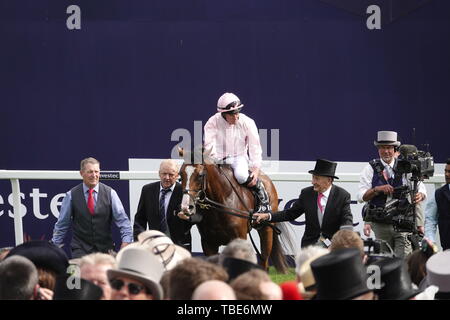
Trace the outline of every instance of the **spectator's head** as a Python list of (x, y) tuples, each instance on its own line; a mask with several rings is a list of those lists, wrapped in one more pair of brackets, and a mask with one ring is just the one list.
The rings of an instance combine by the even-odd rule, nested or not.
[(138, 239), (143, 248), (149, 251), (157, 257), (161, 262), (166, 270), (171, 270), (179, 263), (183, 260), (191, 257), (191, 253), (184, 248), (173, 243), (173, 241), (166, 235), (159, 231), (155, 230), (147, 230), (138, 235)]
[(233, 258), (244, 260), (256, 264), (257, 262), (257, 257), (253, 248), (251, 244), (247, 240), (236, 238), (228, 243), (221, 253), (219, 257), (219, 263), (222, 264), (224, 259), (228, 257)]
[(297, 276), (298, 282), (299, 280), (299, 285), (300, 291), (306, 300), (312, 299), (316, 294), (317, 290), (316, 281), (313, 274), (311, 267), (311, 263), (318, 258), (328, 253), (328, 251), (322, 252), (317, 255), (312, 257), (303, 263), (301, 267)]
[(90, 281), (96, 285), (102, 288), (103, 291), (102, 300), (111, 300), (111, 288), (108, 279), (107, 274), (107, 270), (112, 269), (116, 267), (116, 262), (114, 257), (108, 254), (102, 253), (91, 253), (93, 254), (86, 255), (81, 258), (79, 268), (80, 266), (80, 278)]
[(83, 178), (83, 182), (86, 186), (90, 188), (94, 188), (99, 182), (100, 174), (100, 162), (94, 158), (90, 157), (89, 158), (83, 159), (80, 164), (80, 174)]
[(337, 163), (324, 159), (317, 159), (314, 170), (307, 171), (312, 175), (312, 184), (315, 191), (321, 193), (326, 191), (332, 184), (335, 179), (339, 179), (335, 174), (336, 166), (337, 168)]
[(397, 140), (397, 132), (393, 131), (378, 131), (377, 136), (377, 140), (373, 143), (377, 147), (380, 158), (385, 162), (389, 164), (394, 160), (395, 154), (396, 149), (402, 144)]
[(364, 251), (364, 242), (358, 233), (354, 231), (346, 229), (341, 229), (334, 234), (331, 240), (331, 244), (329, 248), (330, 251), (334, 251), (338, 249), (349, 248), (357, 248), (360, 252), (361, 258), (365, 264), (367, 256)]
[(159, 282), (162, 276), (164, 269), (160, 261), (153, 255), (145, 249), (137, 248), (132, 248), (124, 251), (121, 257), (117, 262), (117, 268), (108, 270), (107, 274), (112, 291), (111, 299), (116, 300), (161, 300), (163, 296), (162, 288)]
[(226, 282), (228, 279), (228, 274), (222, 267), (198, 258), (190, 258), (183, 260), (183, 263), (178, 264), (170, 271), (169, 290), (169, 298), (172, 300), (190, 300), (195, 289), (202, 283), (209, 280), (218, 280)]
[(274, 284), (267, 273), (262, 270), (254, 269), (249, 271), (242, 274), (229, 283), (234, 290), (237, 298), (237, 300), (269, 300), (282, 299), (282, 294), (281, 290), (278, 285), (272, 286)]
[(230, 282), (240, 275), (253, 269), (258, 269), (263, 270), (262, 267), (257, 264), (244, 260), (235, 258), (227, 257), (223, 260), (222, 265), (225, 269), (227, 272), (229, 276), (229, 282)]
[(435, 254), (429, 258), (426, 264), (426, 268), (427, 272), (426, 281), (428, 286), (433, 285), (438, 287), (439, 289), (438, 293), (436, 293), (435, 298), (436, 299), (450, 300), (450, 250), (446, 250)]
[(236, 300), (236, 296), (233, 290), (230, 285), (223, 281), (217, 280), (209, 280), (200, 284), (194, 291), (192, 295), (192, 300)]
[(341, 249), (336, 250), (320, 257), (311, 263), (311, 266), (317, 286), (317, 293), (316, 298), (319, 300), (337, 300), (366, 299), (371, 300), (374, 296), (372, 291), (368, 288), (367, 281), (368, 277), (364, 266), (361, 259), (359, 250), (352, 248)]
[(6, 259), (12, 256), (17, 255), (23, 256), (32, 261), (38, 270), (39, 276), (39, 286), (53, 290), (56, 280), (56, 276), (65, 274), (69, 265), (67, 256), (63, 250), (55, 245), (45, 241), (29, 241), (31, 242), (26, 242), (12, 249), (9, 253)]
[(57, 276), (54, 293), (53, 300), (100, 300), (103, 295), (103, 291), (101, 287), (97, 285), (90, 281), (71, 275), (66, 274), (66, 275)]
[(296, 269), (295, 269), (298, 281), (301, 281), (300, 273), (300, 269), (305, 262), (310, 259), (314, 257), (318, 257), (322, 255), (326, 254), (330, 251), (320, 246), (315, 245), (311, 245), (301, 249), (297, 255), (296, 260)]
[(408, 273), (406, 265), (403, 260), (399, 258), (384, 257), (377, 260), (367, 267), (373, 269), (374, 275), (380, 274), (380, 278), (377, 284), (375, 280), (375, 287), (374, 291), (380, 300), (405, 300), (410, 299), (417, 295), (420, 291), (413, 289), (411, 280)]
[(412, 252), (406, 259), (409, 274), (412, 281), (418, 288), (426, 276), (426, 263), (429, 258), (421, 249), (417, 249)]
[(176, 161), (171, 159), (166, 159), (161, 162), (159, 170), (159, 174), (162, 188), (169, 188), (175, 183), (178, 178), (179, 172), (179, 167)]
[(445, 180), (446, 184), (450, 184), (450, 158), (448, 158), (446, 162), (446, 165), (444, 170)]
[(36, 297), (39, 286), (38, 283), (38, 273), (34, 264), (28, 259), (22, 256), (19, 255), (15, 256), (11, 256), (0, 263), (0, 300), (30, 300)]

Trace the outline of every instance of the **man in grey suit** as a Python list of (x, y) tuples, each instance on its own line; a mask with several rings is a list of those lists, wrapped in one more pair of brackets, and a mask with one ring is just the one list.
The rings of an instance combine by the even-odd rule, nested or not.
[(312, 182), (313, 186), (302, 189), (299, 197), (292, 207), (285, 210), (273, 213), (260, 213), (254, 214), (257, 223), (264, 220), (268, 220), (272, 222), (278, 222), (294, 220), (305, 213), (305, 231), (301, 243), (302, 248), (319, 242), (327, 244), (329, 239), (340, 229), (353, 229), (353, 218), (350, 207), (350, 195), (347, 191), (340, 187), (333, 185), (334, 179), (339, 179), (335, 175), (337, 163), (322, 159), (317, 159), (314, 170), (309, 171), (312, 175)]
[(100, 174), (100, 165), (99, 161), (93, 158), (87, 158), (81, 161), (80, 168), (80, 174), (83, 178), (83, 182), (68, 191), (62, 203), (58, 220), (54, 228), (52, 242), (57, 245), (62, 245), (66, 234), (71, 224), (73, 228), (73, 236), (71, 244), (72, 254), (72, 258), (79, 258), (87, 254), (95, 252), (109, 253), (114, 247), (111, 230), (111, 224), (113, 220), (120, 231), (122, 242), (121, 247), (125, 246), (129, 243), (133, 242), (133, 237), (131, 223), (115, 190), (108, 186), (99, 182)]

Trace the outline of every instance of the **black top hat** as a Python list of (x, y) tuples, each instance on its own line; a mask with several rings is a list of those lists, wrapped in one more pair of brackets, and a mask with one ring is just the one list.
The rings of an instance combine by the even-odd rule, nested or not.
[(236, 278), (240, 275), (244, 273), (253, 269), (263, 269), (260, 266), (251, 262), (241, 259), (227, 257), (223, 260), (222, 264), (229, 276), (229, 282)]
[(345, 248), (337, 250), (331, 252), (318, 258), (311, 263), (311, 268), (313, 272), (317, 287), (317, 291), (316, 300), (348, 300), (361, 295), (370, 291), (367, 285), (367, 277), (366, 269), (363, 264), (359, 250), (354, 248)]
[(77, 277), (73, 277), (73, 279), (69, 279), (70, 275), (66, 274), (67, 275), (58, 276), (55, 284), (53, 300), (100, 300), (103, 295), (103, 289), (90, 281)]
[(370, 265), (380, 267), (381, 284), (380, 282), (381, 288), (375, 288), (374, 291), (380, 300), (406, 300), (411, 298), (421, 292), (413, 289), (411, 280), (407, 268), (402, 259), (398, 258), (385, 257), (377, 260)]
[(69, 265), (67, 256), (63, 250), (57, 246), (46, 241), (39, 241), (29, 241), (15, 247), (9, 252), (8, 256), (18, 255), (26, 257), (34, 263), (36, 267), (55, 272), (58, 275), (65, 274), (68, 266)]
[(339, 178), (335, 176), (335, 171), (338, 163), (323, 159), (317, 159), (316, 162), (314, 170), (310, 170), (309, 173), (314, 175), (332, 177), (332, 178), (339, 179)]

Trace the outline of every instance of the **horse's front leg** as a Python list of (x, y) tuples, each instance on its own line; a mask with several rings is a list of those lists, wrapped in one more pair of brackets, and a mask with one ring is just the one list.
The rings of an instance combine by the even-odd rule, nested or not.
[(211, 256), (217, 254), (218, 254), (218, 252), (219, 246), (215, 245), (213, 245), (210, 243), (209, 243), (203, 239), (202, 238), (201, 242), (203, 253), (207, 256)]
[(269, 258), (271, 254), (273, 246), (273, 229), (269, 227), (265, 227), (258, 230), (258, 232), (260, 237), (260, 241), (261, 255), (262, 260), (260, 263), (263, 268), (267, 271), (269, 267)]

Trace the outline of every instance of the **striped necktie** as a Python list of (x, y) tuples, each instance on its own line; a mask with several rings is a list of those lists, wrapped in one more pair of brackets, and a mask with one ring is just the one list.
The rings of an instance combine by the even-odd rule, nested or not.
[(161, 194), (159, 202), (160, 225), (160, 231), (162, 232), (166, 232), (168, 229), (167, 219), (166, 216), (165, 200), (166, 194), (172, 189), (168, 188), (166, 189), (161, 189)]

